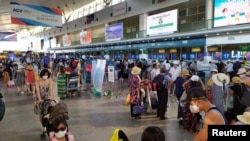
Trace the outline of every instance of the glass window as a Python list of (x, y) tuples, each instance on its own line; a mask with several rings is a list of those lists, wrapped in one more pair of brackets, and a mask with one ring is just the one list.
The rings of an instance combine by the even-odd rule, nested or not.
[(192, 15), (197, 14), (197, 7), (191, 7), (190, 9), (189, 7), (188, 15)]
[(200, 13), (202, 14), (198, 14), (198, 21), (206, 20), (205, 19), (205, 13)]
[(197, 15), (193, 15), (188, 17), (190, 23), (191, 22), (197, 21)]
[(198, 12), (200, 13), (204, 13), (205, 11), (205, 5), (200, 5), (198, 8)]
[(185, 9), (183, 9), (179, 11), (179, 17), (182, 17), (187, 16), (187, 10)]

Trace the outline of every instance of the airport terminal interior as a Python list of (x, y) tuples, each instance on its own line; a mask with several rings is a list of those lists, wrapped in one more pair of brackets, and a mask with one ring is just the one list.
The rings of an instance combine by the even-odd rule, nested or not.
[[(191, 141), (194, 137), (193, 133), (183, 128), (182, 118), (178, 117), (179, 102), (172, 88), (168, 90), (165, 116), (159, 118), (156, 109), (152, 109), (151, 101), (147, 97), (151, 91), (140, 90), (140, 94), (147, 98), (143, 102), (148, 104), (147, 109), (141, 116), (131, 115), (130, 104), (125, 102), (129, 94), (133, 92), (130, 80), (134, 66), (138, 66), (147, 73), (152, 66), (166, 67), (167, 73), (170, 69), (170, 65), (178, 65), (181, 70), (179, 74), (183, 74), (182, 70), (189, 69), (190, 75), (197, 75), (206, 86), (212, 72), (231, 74), (236, 73), (236, 68), (212, 67), (219, 64), (234, 66), (237, 67), (237, 71), (242, 67), (246, 68), (245, 73), (249, 72), (250, 65), (250, 0), (62, 0), (0, 0), (0, 92), (3, 96), (2, 100), (5, 104), (5, 114), (0, 123), (0, 141), (30, 141), (49, 140), (49, 136), (41, 133), (46, 130), (41, 124), (34, 105), (34, 100), (41, 101), (37, 95), (38, 90), (32, 86), (41, 78), (40, 72), (44, 69), (49, 70), (44, 75), (51, 72), (51, 85), (55, 103), (66, 103), (69, 117), (66, 121), (69, 129), (76, 141), (116, 141), (111, 139), (116, 129), (124, 130), (130, 141), (140, 141), (145, 128), (151, 126), (158, 126), (164, 132), (166, 141)], [(21, 84), (16, 81), (18, 69), (34, 71), (34, 82), (26, 78)], [(141, 73), (139, 81), (153, 77), (150, 71), (150, 74)], [(62, 77), (58, 75), (60, 71), (69, 73)], [(202, 123), (202, 118), (197, 125), (198, 129)], [(165, 66), (169, 62), (169, 67)]]

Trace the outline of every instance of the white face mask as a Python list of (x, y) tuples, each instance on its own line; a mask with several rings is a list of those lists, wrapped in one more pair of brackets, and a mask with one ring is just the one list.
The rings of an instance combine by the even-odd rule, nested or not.
[(244, 74), (239, 75), (240, 78), (245, 78), (247, 76)]
[(58, 138), (63, 138), (65, 135), (67, 131), (67, 127), (64, 131), (60, 131), (55, 133), (55, 136)]
[(46, 79), (48, 78), (48, 76), (44, 76), (41, 78)]
[(199, 107), (196, 105), (190, 105), (189, 108), (192, 113), (199, 113)]

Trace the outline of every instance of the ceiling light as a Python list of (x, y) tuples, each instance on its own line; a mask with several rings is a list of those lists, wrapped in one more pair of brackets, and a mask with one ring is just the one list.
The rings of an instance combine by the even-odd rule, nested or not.
[(239, 31), (239, 33), (242, 33), (242, 31)]
[(163, 39), (166, 40), (167, 40), (167, 38)]
[(217, 33), (216, 33), (217, 36), (221, 34)]
[(209, 35), (205, 34), (206, 37)]
[(226, 35), (227, 33), (227, 35), (231, 33), (227, 32)]
[(171, 39), (174, 40), (174, 38)]
[(186, 38), (190, 38), (188, 35)]

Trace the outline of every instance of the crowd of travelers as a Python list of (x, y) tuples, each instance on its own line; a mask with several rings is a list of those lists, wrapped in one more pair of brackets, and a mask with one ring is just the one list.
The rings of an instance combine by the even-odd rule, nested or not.
[[(177, 118), (180, 126), (196, 135), (194, 140), (207, 139), (207, 126), (213, 124), (223, 125), (228, 124), (250, 124), (245, 118), (249, 119), (250, 105), (241, 102), (242, 97), (249, 91), (250, 83), (250, 66), (245, 58), (242, 62), (229, 60), (225, 63), (222, 61), (217, 61), (213, 60), (209, 62), (209, 66), (210, 78), (206, 81), (204, 72), (199, 70), (196, 61), (185, 61), (187, 60), (173, 61), (165, 60), (160, 62), (152, 61), (148, 61), (144, 59), (132, 61), (126, 59), (122, 60), (115, 60), (116, 80), (123, 79), (128, 80), (129, 92), (130, 114), (132, 118), (137, 119), (143, 118), (142, 113), (134, 113), (135, 106), (147, 104), (149, 93), (154, 92), (157, 96), (156, 107), (156, 118), (163, 120), (167, 120), (166, 114), (169, 107), (169, 97), (175, 97), (178, 104)], [(58, 90), (58, 98), (66, 98), (66, 77), (73, 73), (80, 76), (79, 84), (86, 82), (86, 61), (83, 59), (70, 58), (72, 59), (62, 59), (56, 58), (46, 64), (32, 52), (28, 52), (25, 56), (21, 58), (19, 62), (9, 60), (5, 61), (0, 64), (1, 79), (7, 87), (16, 86), (17, 90), (17, 94), (21, 95), (25, 94), (33, 96), (36, 102), (40, 103), (47, 99), (55, 100), (55, 96), (52, 91), (53, 84), (57, 80)], [(66, 137), (70, 140), (74, 140), (74, 137), (70, 134), (67, 123), (64, 119), (59, 120), (53, 125), (54, 131), (51, 135), (54, 141), (56, 137)], [(148, 138), (158, 138), (163, 141), (164, 135), (158, 127), (148, 127), (143, 133), (143, 141), (147, 140), (152, 141)], [(202, 128), (198, 128), (198, 125), (203, 122)], [(150, 136), (151, 133), (155, 135), (157, 131), (157, 137)], [(42, 115), (40, 115), (40, 120), (42, 124)], [(152, 103), (153, 99), (151, 99), (151, 106), (156, 103)]]

